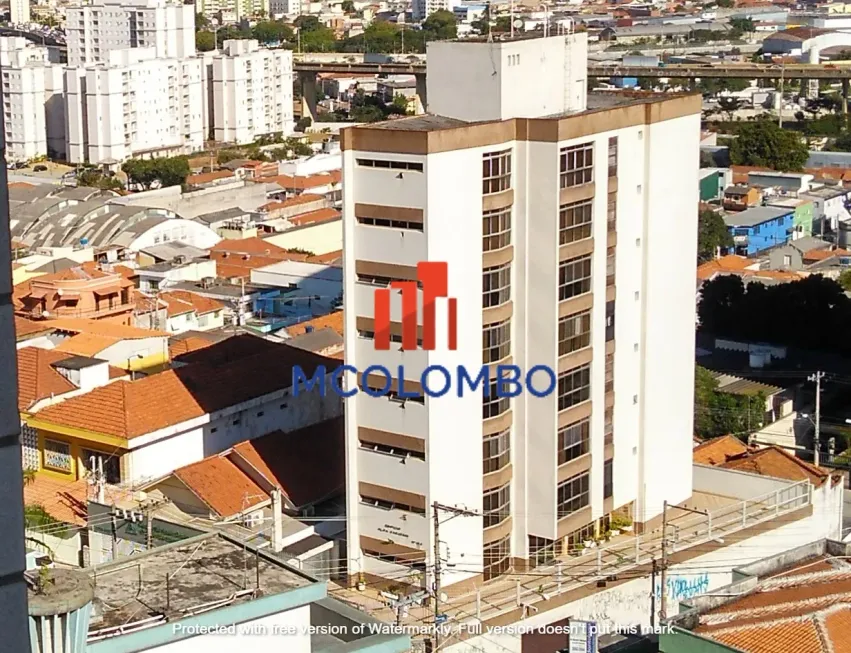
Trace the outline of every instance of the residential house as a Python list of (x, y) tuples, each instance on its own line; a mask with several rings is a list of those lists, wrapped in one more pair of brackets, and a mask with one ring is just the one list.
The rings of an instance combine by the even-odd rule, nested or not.
[(318, 365), (325, 365), (330, 374), (340, 363), (284, 344), (271, 343), (253, 336), (238, 336), (183, 356), (186, 366), (131, 381), (121, 380), (42, 410), (27, 419), (27, 426), (37, 431), (40, 462), (38, 473), (72, 482), (85, 474), (82, 461), (91, 453), (117, 459), (121, 483), (132, 483), (159, 478), (177, 469), (232, 447), (238, 443), (278, 430), (293, 431), (340, 415), (342, 408), (340, 397), (332, 392), (302, 392), (295, 396), (291, 394), (293, 366), (299, 365), (310, 376)]
[(794, 196), (809, 191), (813, 179), (813, 175), (804, 173), (780, 172), (774, 171), (750, 171), (748, 174), (748, 185), (755, 186), (765, 189), (777, 189), (783, 194)]
[(217, 264), (217, 270), (219, 278), (250, 280), (251, 271), (278, 262), (288, 260), (305, 261), (308, 255), (300, 252), (296, 253), (290, 252), (267, 239), (254, 238), (223, 240), (210, 249), (210, 258)]
[(730, 186), (732, 179), (732, 174), (729, 168), (702, 168), (700, 171), (700, 200), (706, 202), (718, 199), (724, 195), (725, 189)]
[(759, 270), (759, 262), (747, 258), (743, 256), (729, 254), (719, 258), (708, 261), (697, 267), (697, 278), (699, 282), (703, 282), (711, 280), (719, 275), (733, 274), (737, 274), (747, 270)]
[(235, 229), (236, 225), (240, 225), (240, 230), (254, 223), (259, 216), (254, 212), (244, 210), (238, 207), (229, 208), (202, 214), (196, 216), (192, 219), (205, 224), (212, 230), (224, 238), (229, 238), (230, 236), (223, 232), (224, 230), (231, 231)]
[(225, 323), (225, 304), (217, 300), (182, 290), (173, 290), (158, 294), (156, 298), (166, 309), (166, 317), (165, 330), (173, 334), (182, 333), (188, 331), (206, 331), (223, 327)]
[(343, 310), (338, 310), (329, 314), (297, 323), (282, 330), (287, 339), (287, 344), (308, 350), (326, 356), (342, 359), (344, 349), (343, 332), (344, 327)]
[(761, 191), (757, 188), (746, 185), (735, 185), (724, 188), (723, 195), (723, 209), (731, 211), (742, 211), (760, 204), (762, 197)]
[(16, 337), (16, 345), (17, 349), (33, 346), (49, 348), (50, 346), (48, 337), (54, 330), (50, 323), (46, 321), (35, 321), (26, 319), (16, 315), (14, 318)]
[(273, 176), (278, 174), (278, 166), (277, 162), (259, 161), (247, 159), (236, 159), (222, 165), (223, 169), (231, 171), (239, 178), (254, 180), (264, 177)]
[(795, 395), (794, 388), (783, 388), (719, 372), (711, 372), (717, 383), (716, 391), (721, 393), (744, 397), (755, 398), (761, 394), (764, 399), (763, 427), (792, 414)]
[(17, 311), (20, 315), (37, 319), (74, 318), (101, 319), (121, 324), (130, 324), (135, 306), (134, 284), (120, 273), (91, 261), (56, 273), (36, 277), (16, 288), (15, 294), (19, 303)]
[(265, 242), (271, 243), (286, 249), (294, 249), (310, 252), (315, 255), (321, 255), (342, 250), (343, 232), (343, 221), (341, 216), (331, 214), (327, 208), (307, 215), (293, 217), (288, 220), (292, 226), (265, 238)]
[(832, 538), (815, 542), (735, 568), (730, 576), (731, 583), (716, 589), (710, 594), (681, 601), (679, 614), (665, 623), (667, 627), (658, 638), (658, 650), (662, 653), (679, 653), (696, 650), (706, 653), (724, 653), (735, 651), (742, 653), (843, 651), (851, 631), (851, 605), (847, 598), (847, 588), (851, 580), (851, 544)]
[(209, 172), (190, 175), (185, 179), (185, 185), (189, 187), (199, 187), (204, 188), (230, 183), (237, 179), (236, 175), (230, 170), (225, 169)]
[(793, 28), (781, 30), (767, 36), (762, 42), (762, 50), (767, 54), (779, 54), (797, 56), (801, 56), (806, 42), (831, 31), (812, 27), (793, 27)]
[(99, 358), (108, 361), (111, 365), (126, 370), (137, 371), (155, 368), (168, 361), (167, 333), (96, 320), (61, 318), (50, 321), (54, 330), (48, 337), (52, 348), (70, 355)]
[(813, 235), (813, 230), (814, 212), (815, 206), (813, 201), (799, 195), (798, 197), (773, 196), (767, 196), (763, 205), (775, 208), (791, 209), (794, 211), (793, 218), (793, 228), (792, 239), (798, 239)]
[(815, 231), (821, 234), (838, 230), (840, 223), (851, 220), (851, 214), (848, 209), (851, 196), (851, 190), (841, 185), (831, 185), (809, 190), (800, 197), (812, 200), (814, 207), (813, 214)]
[(750, 256), (776, 246), (784, 244), (790, 240), (794, 224), (794, 210), (766, 207), (754, 207), (738, 213), (728, 214), (723, 218), (733, 238), (734, 244), (733, 251), (738, 254)]
[(769, 269), (774, 270), (786, 270), (801, 271), (813, 263), (830, 258), (830, 252), (833, 247), (831, 243), (811, 236), (794, 240), (783, 246), (771, 250), (768, 254)]
[(283, 220), (306, 213), (328, 208), (331, 205), (327, 198), (321, 195), (309, 193), (305, 193), (282, 201), (276, 201), (270, 202), (259, 207), (259, 211), (263, 214), (262, 220), (265, 224), (270, 221)]
[(303, 261), (284, 260), (264, 267), (252, 269), (250, 279), (253, 284), (270, 286), (285, 289), (299, 289), (306, 295), (313, 296), (318, 303), (329, 305), (342, 298), (343, 273), (342, 268), (326, 264), (310, 263)]
[(306, 193), (322, 195), (336, 205), (342, 201), (342, 170), (333, 170), (328, 172), (304, 176), (280, 175), (266, 177), (258, 180), (267, 183), (274, 183), (281, 188), (286, 198)]

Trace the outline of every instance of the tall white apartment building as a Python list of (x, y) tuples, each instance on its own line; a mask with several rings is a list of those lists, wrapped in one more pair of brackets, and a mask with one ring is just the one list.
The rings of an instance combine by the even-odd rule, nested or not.
[[(372, 364), (404, 372), (404, 379), (393, 380), (389, 397), (360, 393), (347, 400), (347, 537), (350, 574), (428, 578), (434, 568), (434, 503), (473, 512), (460, 516), (438, 509), (442, 586), (489, 580), (513, 568), (523, 570), (592, 538), (616, 512), (633, 517), (638, 532), (660, 521), (664, 502), (679, 503), (691, 497), (694, 348), (697, 175), (701, 103), (699, 95), (586, 94), (586, 34), (522, 40), (441, 42), (428, 45), (429, 114), (344, 130), (345, 362), (362, 372)], [(403, 315), (400, 291), (390, 294), (390, 351), (375, 350), (374, 292), (396, 280), (416, 280), (419, 261), (448, 262), (448, 296), (457, 300), (457, 349), (447, 347), (448, 300), (437, 299), (437, 343), (433, 351), (400, 347)], [(484, 397), (481, 391), (458, 398), (455, 388), (442, 397), (401, 398), (399, 388), (422, 394), (422, 373), (428, 366), (465, 367), (473, 380), (485, 365), (493, 387), (498, 365), (516, 364), (524, 373), (543, 364), (558, 378), (549, 396)], [(362, 386), (383, 388), (385, 378), (361, 377)], [(418, 329), (422, 329), (422, 290), (418, 291)], [(537, 389), (547, 388), (546, 375), (535, 374)], [(443, 387), (442, 375), (428, 376), (433, 387)]]
[(109, 52), (129, 48), (154, 48), (157, 58), (181, 59), (195, 56), (195, 9), (193, 5), (180, 3), (169, 0), (94, 0), (89, 4), (67, 8), (66, 35), (68, 51), (68, 66), (76, 67), (106, 60)]
[(455, 7), (459, 3), (454, 0), (413, 0), (412, 5), (412, 16), (415, 21), (423, 20), (436, 11), (443, 10), (453, 12)]
[(279, 132), (290, 134), (294, 130), (293, 107), (293, 67), (291, 51), (260, 48), (257, 40), (226, 40), (220, 55), (213, 58), (213, 122), (214, 140), (221, 142), (243, 144), (255, 141), (258, 136)]
[(185, 154), (203, 149), (204, 142), (202, 72), (202, 61), (198, 58), (180, 60), (157, 58), (154, 47), (110, 51), (106, 62), (66, 70), (68, 137), (68, 160), (73, 163), (84, 162), (95, 164), (123, 161), (132, 157), (153, 157)]
[(25, 25), (31, 23), (31, 17), (30, 0), (10, 0), (10, 21), (12, 25)]
[(65, 139), (63, 77), (62, 67), (49, 63), (47, 48), (35, 45), (21, 37), (0, 37), (0, 68), (2, 72), (3, 104), (5, 123), (6, 155), (9, 161), (24, 161), (49, 154), (58, 157), (63, 156)]

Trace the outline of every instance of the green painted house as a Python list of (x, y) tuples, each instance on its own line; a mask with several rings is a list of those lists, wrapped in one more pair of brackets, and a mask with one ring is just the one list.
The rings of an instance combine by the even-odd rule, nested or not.
[(700, 191), (700, 201), (707, 202), (717, 199), (723, 196), (723, 191), (729, 184), (729, 170), (724, 168), (704, 168), (700, 170), (700, 181), (699, 185)]

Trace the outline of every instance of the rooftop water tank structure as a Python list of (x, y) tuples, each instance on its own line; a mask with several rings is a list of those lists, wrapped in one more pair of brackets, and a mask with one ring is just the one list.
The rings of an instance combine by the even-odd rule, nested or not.
[(26, 572), (28, 587), (28, 604), (31, 653), (85, 653), (94, 590), (93, 578), (82, 572), (74, 570), (43, 567)]

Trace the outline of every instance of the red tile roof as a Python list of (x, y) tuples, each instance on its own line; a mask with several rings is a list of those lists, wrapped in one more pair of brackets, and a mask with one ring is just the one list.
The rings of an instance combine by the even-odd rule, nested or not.
[(709, 280), (717, 274), (722, 274), (734, 272), (740, 272), (749, 266), (754, 264), (754, 261), (742, 256), (734, 255), (727, 255), (701, 264), (697, 269), (697, 278), (701, 280)]
[(331, 328), (342, 337), (344, 334), (344, 312), (340, 310), (332, 313), (286, 327), (286, 331), (289, 336), (293, 337), (307, 333), (308, 327), (312, 327), (315, 332), (324, 328)]
[(278, 256), (287, 256), (287, 250), (258, 237), (241, 239), (224, 239), (209, 249), (211, 254), (222, 252), (233, 253), (239, 253), (258, 254), (271, 257)]
[(306, 193), (301, 193), (303, 194), (282, 201), (270, 202), (261, 206), (260, 211), (271, 211), (324, 200), (324, 196), (316, 194)]
[(18, 388), (18, 407), (20, 411), (26, 411), (39, 401), (43, 399), (77, 390), (76, 386), (63, 376), (54, 368), (53, 364), (70, 357), (67, 353), (33, 347), (25, 347), (17, 350)]
[(15, 315), (14, 320), (15, 328), (17, 339), (20, 340), (35, 334), (47, 332), (52, 330), (52, 327), (50, 323), (45, 321), (34, 321)]
[(327, 173), (313, 174), (315, 175), (303, 176), (279, 175), (260, 178), (257, 181), (267, 183), (276, 183), (282, 188), (295, 191), (300, 190), (305, 190), (339, 183), (339, 179), (335, 179), (334, 175)]
[(224, 309), (224, 304), (214, 299), (206, 297), (187, 291), (174, 290), (160, 294), (159, 298), (167, 304), (167, 312), (170, 317), (193, 311), (200, 315), (213, 312)]
[(295, 226), (302, 226), (327, 222), (336, 220), (341, 218), (341, 212), (332, 208), (325, 208), (312, 211), (294, 216), (288, 217), (289, 222)]
[(174, 475), (180, 480), (215, 513), (224, 518), (240, 514), (269, 498), (265, 491), (231, 461), (226, 453), (206, 458), (196, 463), (175, 470)]
[(198, 185), (212, 182), (217, 180), (229, 178), (235, 178), (235, 174), (231, 171), (225, 170), (220, 170), (207, 173), (203, 173), (194, 175), (189, 175), (186, 179), (186, 184), (191, 185)]
[(172, 339), (169, 344), (170, 359), (174, 360), (185, 354), (212, 346), (215, 342), (196, 336), (189, 336), (189, 337), (178, 339)]
[(155, 374), (136, 381), (120, 380), (40, 411), (37, 418), (42, 422), (126, 438), (138, 437), (219, 410), (291, 387), (293, 365), (299, 365), (310, 375), (317, 365), (324, 364), (328, 370), (335, 368), (336, 361), (286, 345), (273, 343), (251, 336), (246, 336), (267, 346), (254, 356), (235, 358), (229, 355), (214, 365), (217, 344), (187, 355), (190, 359), (194, 355), (207, 354), (206, 363), (199, 363)]
[(84, 478), (71, 482), (58, 480), (38, 474), (31, 482), (25, 483), (24, 490), (24, 505), (36, 505), (41, 507), (51, 516), (62, 523), (85, 526), (88, 518), (88, 481)]
[(335, 495), (343, 490), (345, 483), (345, 430), (343, 417), (339, 417), (312, 425), (289, 433), (276, 432), (236, 445), (233, 449), (271, 482), (281, 488), (282, 492), (294, 506), (301, 507), (312, 504)]
[(342, 265), (343, 254), (342, 250), (336, 250), (338, 251), (328, 252), (324, 254), (308, 257), (307, 262), (311, 263), (315, 263), (340, 266)]
[(730, 435), (726, 435), (713, 438), (705, 441), (693, 449), (693, 462), (697, 464), (710, 465), (716, 466), (725, 463), (728, 457), (738, 455), (748, 451), (748, 446), (734, 436)]

